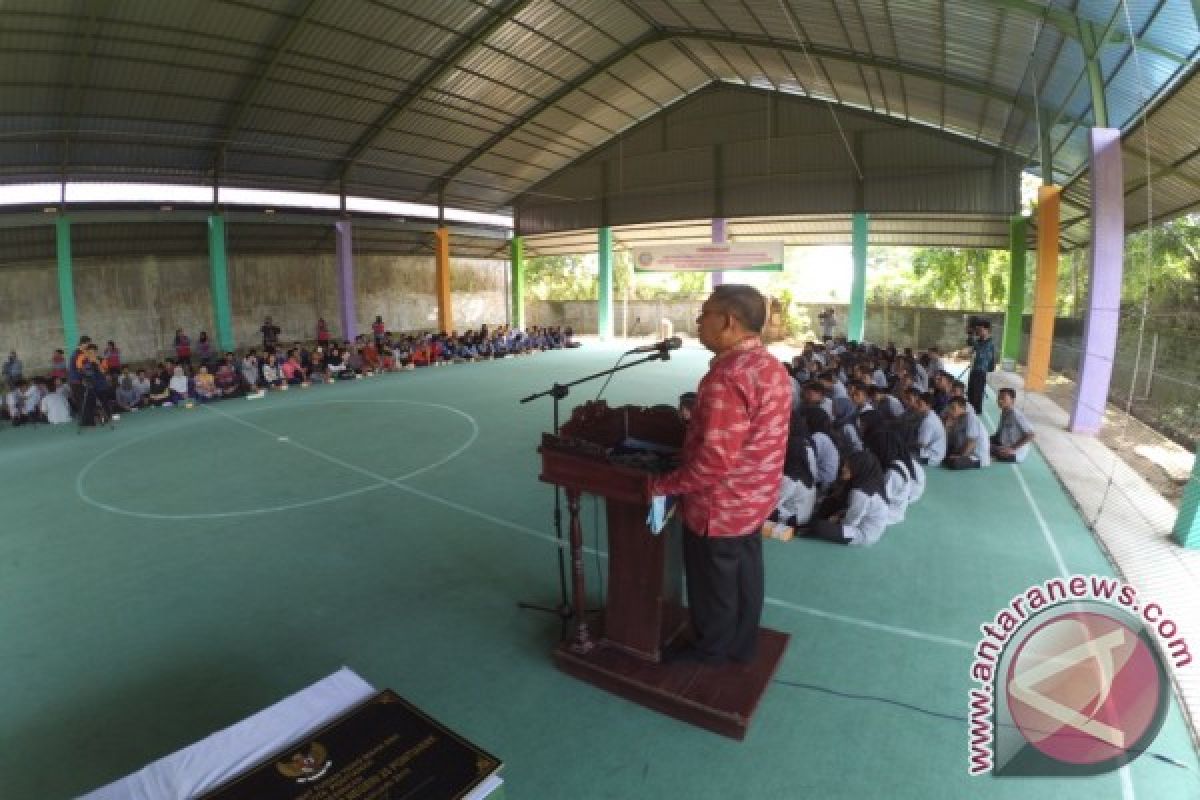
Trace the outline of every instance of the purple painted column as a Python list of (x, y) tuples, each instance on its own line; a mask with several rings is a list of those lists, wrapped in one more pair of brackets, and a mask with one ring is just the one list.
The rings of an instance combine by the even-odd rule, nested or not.
[[(723, 218), (713, 218), (711, 224), (711, 242), (714, 244), (722, 244), (727, 243), (727, 220)], [(727, 277), (724, 272), (718, 271), (711, 273), (711, 286), (716, 287), (722, 285), (727, 281)]]
[(357, 325), (356, 302), (353, 269), (353, 250), (351, 221), (346, 219), (335, 222), (337, 265), (339, 292), (339, 301), (342, 335), (345, 340), (351, 342), (357, 337)]
[(1090, 132), (1090, 168), (1092, 231), (1088, 311), (1086, 315), (1078, 384), (1074, 407), (1068, 427), (1072, 432), (1094, 434), (1099, 431), (1103, 422), (1115, 355), (1118, 331), (1123, 263), (1124, 229), (1124, 192), (1120, 130), (1110, 128), (1092, 128)]

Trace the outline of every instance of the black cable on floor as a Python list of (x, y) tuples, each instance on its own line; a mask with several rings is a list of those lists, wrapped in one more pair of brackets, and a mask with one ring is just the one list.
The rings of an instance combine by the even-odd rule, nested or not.
[[(887, 697), (846, 692), (810, 683), (776, 678), (775, 683), (845, 699), (875, 702), (893, 706), (934, 718), (965, 723), (971, 722), (966, 715), (946, 713)], [(1137, 750), (1131, 749), (1127, 751), (1147, 755), (1156, 760), (1187, 771), (1200, 780), (1200, 775), (1190, 766), (1169, 756), (1150, 750)], [(1001, 723), (1001, 727), (1015, 728), (1018, 726)]]

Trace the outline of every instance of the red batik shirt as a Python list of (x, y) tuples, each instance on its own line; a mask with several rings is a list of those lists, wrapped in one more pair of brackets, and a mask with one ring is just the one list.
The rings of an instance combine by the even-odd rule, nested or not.
[(721, 536), (756, 534), (776, 503), (789, 429), (792, 395), (791, 381), (783, 365), (767, 351), (758, 337), (750, 337), (714, 359), (699, 386), (697, 402), (685, 438), (680, 469), (652, 480), (651, 489), (655, 495), (682, 495), (684, 522), (698, 535)]

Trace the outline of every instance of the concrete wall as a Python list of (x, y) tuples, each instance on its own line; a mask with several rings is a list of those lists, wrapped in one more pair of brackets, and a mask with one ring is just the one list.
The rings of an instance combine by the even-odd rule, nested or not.
[[(868, 305), (866, 324), (866, 339), (881, 344), (893, 339), (899, 348), (915, 344), (920, 347), (938, 346), (945, 350), (960, 348), (965, 344), (965, 318), (974, 313), (925, 308), (899, 308)], [(690, 334), (695, 332), (695, 320), (704, 298), (699, 297), (691, 300), (646, 302), (629, 302), (628, 323), (630, 334), (650, 334), (657, 330), (659, 319), (670, 319), (676, 331)], [(596, 305), (595, 301), (551, 301), (527, 300), (527, 322), (532, 325), (571, 325), (578, 334), (593, 334), (597, 332)], [(817, 316), (828, 304), (794, 304), (792, 315), (801, 315), (807, 323), (807, 329), (818, 336), (821, 330)], [(1003, 315), (999, 313), (982, 314), (992, 321), (993, 338), (1000, 342), (1003, 332)], [(849, 306), (834, 306), (838, 321), (837, 333), (844, 335)], [(619, 336), (622, 331), (623, 305), (619, 300), (614, 303), (615, 331)]]
[[(195, 343), (201, 329), (215, 339), (207, 256), (168, 258), (147, 257), (77, 259), (73, 267), (79, 330), (102, 344), (110, 338), (118, 343), (126, 360), (154, 359), (170, 349), (176, 327), (183, 327)], [(341, 334), (335, 258), (331, 255), (230, 256), (229, 275), (235, 337), (239, 346), (257, 345), (263, 317), (271, 314), (284, 340), (315, 337), (315, 320), (323, 315), (336, 336)], [(16, 349), (30, 372), (46, 370), (53, 350), (64, 345), (54, 263), (48, 262), (0, 268), (0, 353)], [(367, 331), (376, 314), (382, 315), (390, 330), (426, 330), (436, 326), (436, 299), (433, 291), (434, 257), (367, 255), (355, 258), (356, 288), (360, 331)], [(508, 301), (505, 284), (508, 261), (451, 258), (451, 285), (455, 328), (462, 329), (506, 322)]]

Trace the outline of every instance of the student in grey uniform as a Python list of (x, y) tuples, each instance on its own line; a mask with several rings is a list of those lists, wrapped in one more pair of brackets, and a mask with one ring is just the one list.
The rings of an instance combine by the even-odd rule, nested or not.
[(866, 546), (876, 543), (882, 536), (887, 527), (888, 509), (884, 496), (884, 477), (877, 458), (871, 452), (864, 451), (850, 454), (841, 468), (841, 478), (848, 485), (847, 504), (845, 510), (834, 513), (829, 518), (816, 520), (809, 526), (798, 528), (796, 533), (807, 537), (818, 538), (840, 544)]
[(902, 402), (884, 389), (872, 387), (869, 392), (872, 404), (879, 412), (884, 419), (899, 419), (905, 412), (905, 408)]
[(785, 540), (791, 540), (795, 527), (809, 524), (816, 504), (818, 491), (816, 476), (817, 469), (815, 449), (809, 436), (804, 414), (792, 414), (786, 456), (780, 482), (778, 501), (775, 509), (764, 523), (762, 531), (764, 536)]
[(910, 485), (914, 479), (911, 455), (907, 452), (902, 435), (897, 428), (890, 426), (879, 426), (866, 438), (866, 449), (876, 456), (884, 472), (885, 501), (888, 507), (888, 525), (903, 523), (910, 498)]
[(802, 386), (802, 406), (806, 408), (811, 407), (820, 408), (831, 420), (833, 416), (833, 404), (831, 399), (827, 395), (824, 385), (817, 381), (810, 381)]
[(923, 465), (938, 466), (945, 459), (947, 451), (947, 434), (941, 418), (932, 409), (934, 399), (932, 393), (922, 393), (913, 391), (908, 395), (911, 399), (913, 411), (918, 421), (916, 428), (916, 450), (919, 462)]
[(1001, 412), (997, 432), (991, 437), (990, 446), (991, 455), (996, 461), (1010, 463), (1022, 463), (1027, 456), (1035, 435), (1032, 426), (1023, 413), (1015, 408), (1016, 394), (1012, 388), (1001, 388), (997, 394), (997, 402)]
[(946, 428), (947, 456), (942, 463), (945, 468), (957, 470), (981, 468), (990, 465), (990, 439), (982, 422), (963, 397), (955, 397), (950, 400), (946, 413)]
[(830, 416), (820, 407), (809, 407), (801, 410), (815, 452), (817, 468), (816, 476), (819, 490), (827, 491), (838, 478), (840, 466), (840, 454), (832, 435)]

